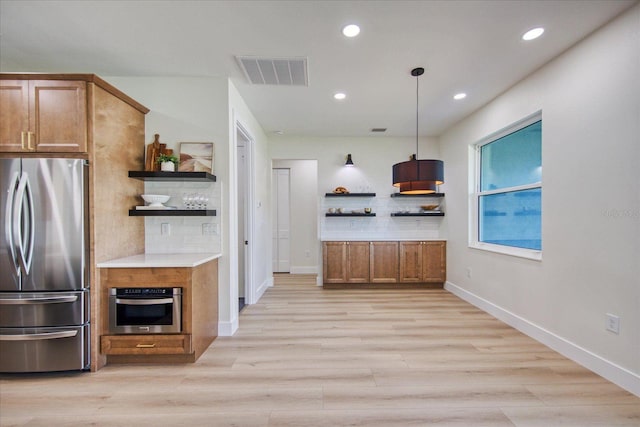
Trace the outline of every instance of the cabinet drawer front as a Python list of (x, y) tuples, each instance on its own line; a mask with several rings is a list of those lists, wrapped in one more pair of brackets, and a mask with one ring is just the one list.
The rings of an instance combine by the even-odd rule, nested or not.
[(191, 335), (103, 335), (101, 338), (101, 350), (103, 354), (112, 355), (140, 355), (163, 354), (189, 354), (192, 352), (191, 347)]

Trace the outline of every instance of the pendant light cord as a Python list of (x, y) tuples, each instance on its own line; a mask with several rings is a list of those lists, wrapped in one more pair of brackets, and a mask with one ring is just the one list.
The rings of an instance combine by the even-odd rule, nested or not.
[(419, 75), (417, 75), (416, 78), (416, 160), (418, 160), (419, 156), (418, 157), (419, 147), (418, 139), (419, 137), (419, 101), (418, 103), (419, 95)]

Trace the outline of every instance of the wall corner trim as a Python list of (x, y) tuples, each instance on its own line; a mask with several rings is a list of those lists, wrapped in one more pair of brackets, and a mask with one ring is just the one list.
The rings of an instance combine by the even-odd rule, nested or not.
[(640, 398), (640, 376), (626, 369), (543, 328), (507, 310), (448, 281), (445, 284), (444, 289), (511, 326), (521, 332), (610, 381)]

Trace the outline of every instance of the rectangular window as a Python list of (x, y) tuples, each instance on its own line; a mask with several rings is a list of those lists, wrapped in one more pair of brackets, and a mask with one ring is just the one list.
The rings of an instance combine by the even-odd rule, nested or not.
[(542, 207), (541, 203), (542, 187), (542, 137), (542, 125), (541, 114), (539, 113), (477, 143), (474, 148), (476, 169), (474, 191), (472, 195), (471, 211), (472, 225), (470, 246), (477, 248), (536, 259), (541, 259), (542, 242), (541, 229)]

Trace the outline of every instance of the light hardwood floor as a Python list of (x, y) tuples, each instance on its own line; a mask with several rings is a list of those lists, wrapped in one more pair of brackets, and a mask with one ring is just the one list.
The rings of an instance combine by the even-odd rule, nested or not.
[(448, 425), (465, 426), (640, 426), (640, 399), (587, 370), (443, 290), (325, 290), (313, 285), (279, 280), (257, 304), (245, 308), (240, 315), (240, 328), (234, 337), (219, 337), (195, 365), (109, 366), (95, 373), (6, 377), (0, 378), (0, 425), (75, 426), (83, 425), (114, 426), (412, 426)]

